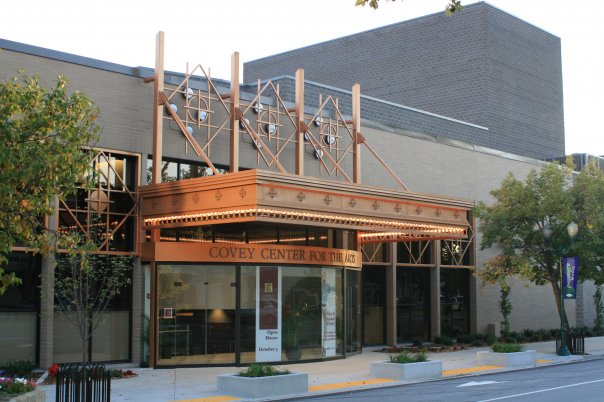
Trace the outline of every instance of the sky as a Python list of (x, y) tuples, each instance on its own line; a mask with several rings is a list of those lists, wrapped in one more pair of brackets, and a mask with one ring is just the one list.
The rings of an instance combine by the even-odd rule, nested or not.
[[(165, 69), (185, 73), (187, 62), (192, 68), (198, 64), (210, 69), (212, 77), (230, 79), (230, 55), (237, 50), (243, 62), (444, 10), (447, 0), (398, 0), (393, 2), (382, 0), (378, 10), (354, 6), (355, 0), (109, 0), (100, 1), (79, 0), (20, 0), (2, 3), (0, 38), (130, 66), (154, 67), (156, 33), (161, 30), (165, 32)], [(561, 38), (564, 93), (566, 152), (604, 155), (604, 25), (601, 16), (601, 2), (594, 0), (555, 1), (551, 0), (489, 0), (490, 4)], [(471, 4), (477, 1), (463, 0), (461, 4)], [(218, 38), (217, 29), (225, 32)]]

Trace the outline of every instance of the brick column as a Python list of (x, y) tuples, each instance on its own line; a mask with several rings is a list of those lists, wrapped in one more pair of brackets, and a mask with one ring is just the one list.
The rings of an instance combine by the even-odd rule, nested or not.
[(430, 269), (430, 279), (431, 315), (430, 313), (431, 321), (431, 332), (430, 337), (433, 341), (436, 337), (441, 335), (441, 318), (440, 295), (440, 276), (441, 256), (440, 247), (441, 249), (440, 239), (433, 242), (434, 249), (435, 267)]
[(396, 300), (396, 275), (397, 253), (397, 242), (386, 244), (384, 244), (384, 247), (389, 247), (389, 249), (391, 260), (386, 269), (386, 343), (389, 345), (397, 345), (397, 323)]
[(135, 257), (133, 261), (132, 284), (132, 322), (131, 345), (131, 359), (133, 363), (138, 363), (142, 362), (142, 346), (141, 342), (142, 330), (142, 322), (144, 290), (144, 272), (142, 268), (141, 262), (139, 257)]

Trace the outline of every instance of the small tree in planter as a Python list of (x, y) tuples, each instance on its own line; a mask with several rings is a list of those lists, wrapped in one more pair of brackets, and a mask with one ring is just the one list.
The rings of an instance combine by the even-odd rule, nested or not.
[(442, 376), (442, 361), (428, 361), (426, 353), (424, 351), (414, 354), (409, 354), (406, 350), (399, 353), (389, 355), (389, 361), (376, 362), (372, 362), (370, 366), (370, 374), (376, 377), (392, 378), (396, 380), (413, 380), (434, 378), (438, 378)]
[(96, 254), (97, 244), (91, 239), (79, 243), (74, 240), (74, 245), (67, 254), (57, 256), (57, 264), (55, 276), (56, 311), (61, 314), (78, 329), (81, 342), (82, 368), (88, 363), (88, 345), (92, 336), (102, 322), (104, 313), (112, 299), (118, 295), (124, 287), (130, 283), (130, 279), (132, 267), (132, 258), (127, 256), (113, 256)]

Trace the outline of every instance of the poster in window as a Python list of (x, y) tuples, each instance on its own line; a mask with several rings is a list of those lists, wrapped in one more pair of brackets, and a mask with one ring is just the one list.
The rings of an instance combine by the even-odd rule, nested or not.
[(322, 289), (321, 293), (322, 305), (322, 356), (325, 357), (336, 356), (336, 272), (332, 269), (322, 269)]
[(281, 361), (281, 271), (279, 267), (257, 267), (257, 278), (256, 282), (257, 286), (256, 290), (257, 294), (256, 301), (256, 362)]

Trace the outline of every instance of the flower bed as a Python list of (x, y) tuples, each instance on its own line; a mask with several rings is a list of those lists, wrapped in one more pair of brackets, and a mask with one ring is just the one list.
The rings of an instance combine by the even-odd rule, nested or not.
[(219, 392), (234, 396), (248, 399), (265, 398), (288, 395), (299, 394), (308, 392), (308, 375), (305, 373), (291, 373), (286, 370), (279, 370), (267, 365), (251, 365), (248, 369), (243, 372), (236, 374), (225, 374), (217, 376), (217, 387)]
[(26, 400), (20, 397), (24, 396), (35, 391), (35, 384), (32, 382), (24, 378), (18, 378), (0, 377), (0, 401), (30, 401), (37, 401), (41, 399), (29, 399), (28, 395)]
[(489, 351), (483, 351), (477, 352), (476, 358), (478, 365), (491, 365), (509, 367), (528, 366), (536, 364), (537, 355), (535, 350), (528, 350), (528, 351), (505, 353), (501, 353)]
[(375, 377), (384, 378), (391, 378), (395, 380), (404, 381), (438, 378), (442, 377), (442, 361), (431, 361), (412, 363), (393, 363), (385, 361), (380, 362), (371, 362), (370, 367), (370, 374)]

